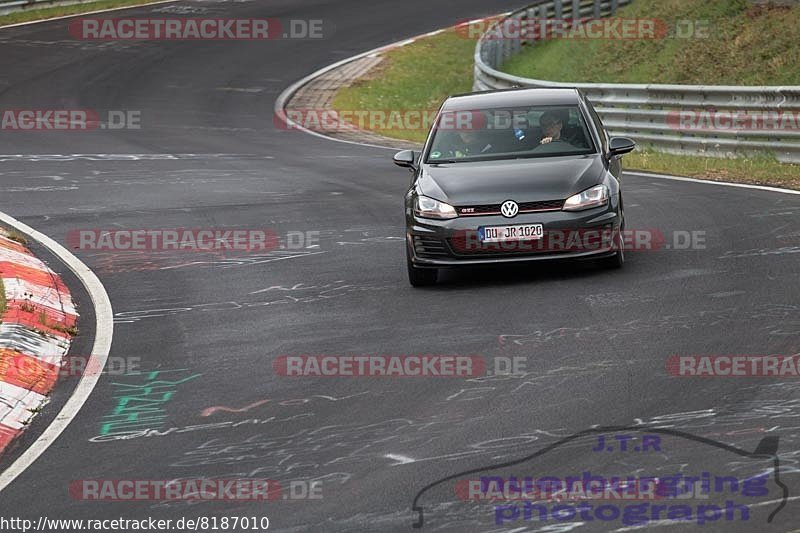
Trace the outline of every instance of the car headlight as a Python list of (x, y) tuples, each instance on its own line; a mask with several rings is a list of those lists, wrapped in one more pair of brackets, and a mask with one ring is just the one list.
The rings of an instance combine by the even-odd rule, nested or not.
[(564, 202), (563, 210), (570, 211), (576, 211), (583, 210), (600, 206), (607, 204), (609, 199), (609, 191), (606, 185), (600, 184), (570, 197)]
[(424, 196), (417, 195), (414, 201), (414, 214), (422, 218), (445, 219), (455, 218), (458, 216), (454, 207), (446, 203)]

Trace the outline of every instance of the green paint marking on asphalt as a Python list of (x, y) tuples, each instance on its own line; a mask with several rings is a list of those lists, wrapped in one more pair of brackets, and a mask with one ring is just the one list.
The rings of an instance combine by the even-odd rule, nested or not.
[(187, 368), (177, 370), (163, 370), (126, 374), (125, 377), (138, 378), (133, 382), (112, 382), (111, 384), (119, 395), (115, 394), (116, 402), (111, 414), (103, 416), (103, 421), (100, 428), (100, 435), (106, 435), (120, 431), (129, 431), (137, 429), (160, 427), (167, 416), (163, 406), (172, 399), (176, 392), (179, 385), (200, 377), (202, 374), (193, 374), (178, 380), (164, 379), (159, 375), (178, 372), (186, 372)]

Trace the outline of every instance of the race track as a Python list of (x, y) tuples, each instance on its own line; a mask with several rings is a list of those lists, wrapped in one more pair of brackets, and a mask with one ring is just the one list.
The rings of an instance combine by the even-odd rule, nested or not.
[[(270, 228), (278, 233), (319, 231), (318, 247), (230, 258), (174, 254), (146, 264), (128, 256), (74, 249), (74, 253), (97, 272), (111, 299), (116, 317), (111, 356), (141, 359), (141, 369), (177, 383), (152, 428), (165, 432), (125, 439), (97, 438), (124, 389), (114, 383), (145, 383), (128, 377), (105, 375), (77, 417), (50, 449), (0, 494), (1, 513), (29, 518), (269, 516), (271, 529), (282, 531), (411, 531), (413, 498), (428, 484), (460, 472), (525, 457), (563, 437), (593, 427), (650, 425), (671, 428), (752, 451), (763, 437), (778, 436), (782, 481), (788, 485), (791, 500), (769, 526), (765, 521), (782, 496), (774, 484), (748, 521), (710, 523), (705, 529), (730, 531), (787, 530), (797, 526), (800, 464), (800, 386), (796, 378), (684, 379), (669, 376), (665, 366), (669, 356), (700, 354), (800, 354), (800, 196), (631, 175), (623, 180), (627, 228), (659, 231), (671, 241), (674, 232), (704, 232), (705, 248), (629, 253), (623, 271), (602, 270), (590, 265), (531, 266), (451, 272), (434, 288), (411, 289), (405, 273), (403, 199), (410, 175), (391, 164), (392, 151), (336, 142), (273, 126), (273, 103), (282, 90), (310, 72), (363, 51), (452, 24), (521, 6), (526, 2), (343, 0), (186, 1), (124, 12), (126, 16), (153, 16), (156, 9), (187, 7), (186, 16), (243, 18), (322, 19), (335, 30), (323, 40), (92, 42), (71, 39), (66, 20), (0, 30), (0, 104), (1, 108), (141, 110), (141, 130), (0, 133), (0, 209), (65, 244), (70, 231), (91, 228)], [(525, 373), (472, 379), (314, 378), (277, 376), (271, 364), (280, 354), (460, 354), (487, 357), (525, 357)], [(619, 474), (710, 471), (742, 477), (769, 470), (771, 461), (747, 459), (700, 442), (664, 435), (660, 453), (593, 453), (596, 437), (575, 441), (516, 468), (535, 476), (600, 469)], [(166, 479), (199, 477), (322, 480), (322, 500), (268, 502), (81, 501), (70, 496), (70, 482), (83, 479)], [(534, 521), (494, 525), (491, 505), (454, 504), (452, 482), (423, 494), (426, 531), (540, 530)], [(30, 444), (62, 399), (57, 397), (20, 444)], [(593, 521), (573, 526), (580, 531), (602, 531), (625, 527), (622, 523)], [(694, 526), (672, 522), (661, 528), (681, 532)], [(83, 295), (82, 316), (91, 316)]]

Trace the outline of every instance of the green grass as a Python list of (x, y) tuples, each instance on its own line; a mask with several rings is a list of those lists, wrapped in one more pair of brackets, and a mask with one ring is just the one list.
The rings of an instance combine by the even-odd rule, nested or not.
[(24, 245), (22, 246), (27, 246), (28, 242), (26, 236), (16, 230), (12, 229), (6, 229), (5, 232), (7, 238), (18, 243)]
[[(470, 91), (473, 78), (473, 54), (475, 42), (451, 30), (434, 36), (418, 40), (411, 44), (384, 53), (384, 60), (377, 70), (350, 87), (340, 90), (333, 102), (334, 108), (340, 110), (372, 109), (419, 110), (436, 109), (445, 98), (451, 94)], [(624, 158), (624, 168), (673, 174), (704, 179), (751, 183), (800, 189), (800, 165), (783, 164), (770, 157), (730, 159), (676, 155), (656, 152), (642, 147)], [(427, 132), (410, 130), (391, 129), (375, 131), (389, 137), (423, 143)], [(701, 11), (707, 17), (715, 6), (719, 10), (721, 2), (711, 0)], [(665, 0), (666, 5), (687, 3), (689, 0)], [(794, 44), (783, 51), (796, 54), (800, 47)], [(733, 9), (738, 2), (730, 1), (729, 9)], [(753, 80), (754, 74), (742, 78)], [(743, 64), (742, 68), (758, 69)], [(649, 0), (637, 0), (646, 5)]]
[[(339, 90), (332, 105), (339, 110), (436, 110), (448, 95), (471, 91), (472, 84), (474, 41), (449, 30), (438, 35), (420, 40), (385, 54), (385, 59), (375, 72), (371, 72), (368, 77), (357, 82), (353, 86)], [(428, 131), (416, 130), (387, 130), (375, 129), (377, 133), (392, 137), (423, 143)]]
[(19, 23), (84, 13), (99, 10), (120, 7), (141, 5), (153, 2), (155, 0), (99, 0), (101, 1), (87, 3), (64, 6), (58, 6), (36, 9), (31, 9), (0, 16), (0, 26)]
[(764, 156), (749, 158), (725, 159), (706, 157), (696, 157), (658, 152), (642, 147), (624, 157), (623, 168), (630, 170), (638, 170), (720, 181), (740, 182), (796, 189), (800, 189), (800, 165), (782, 164), (773, 158)]
[(625, 83), (658, 83), (736, 85), (800, 85), (800, 5), (793, 7), (755, 7), (747, 0), (636, 0), (618, 12), (618, 18), (652, 18), (665, 21), (668, 28), (674, 28), (677, 20), (706, 21), (708, 38), (675, 38), (624, 40), (614, 39), (554, 39), (537, 44), (512, 58), (503, 65), (502, 70), (520, 76), (555, 81)]

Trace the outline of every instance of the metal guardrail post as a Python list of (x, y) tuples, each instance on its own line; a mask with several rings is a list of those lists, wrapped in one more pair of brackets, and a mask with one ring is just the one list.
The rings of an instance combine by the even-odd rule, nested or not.
[(520, 43), (521, 45), (530, 43), (529, 34), (530, 36), (530, 26), (535, 24), (536, 16), (536, 7), (531, 7), (526, 10), (524, 19), (525, 23), (521, 26)]
[(539, 17), (543, 19), (547, 19), (548, 17), (549, 12), (548, 5), (546, 4), (541, 4), (539, 7)]
[[(496, 37), (494, 37), (490, 47), (493, 51), (492, 57), (494, 58), (495, 64), (502, 64), (503, 60), (502, 53), (502, 48), (500, 40)], [(498, 30), (499, 35), (500, 30)]]
[(512, 39), (511, 54), (518, 54), (521, 50), (521, 43), (526, 26), (528, 17), (528, 9), (525, 9), (521, 14), (521, 16), (514, 20), (517, 20), (515, 27), (516, 31), (511, 38)]

